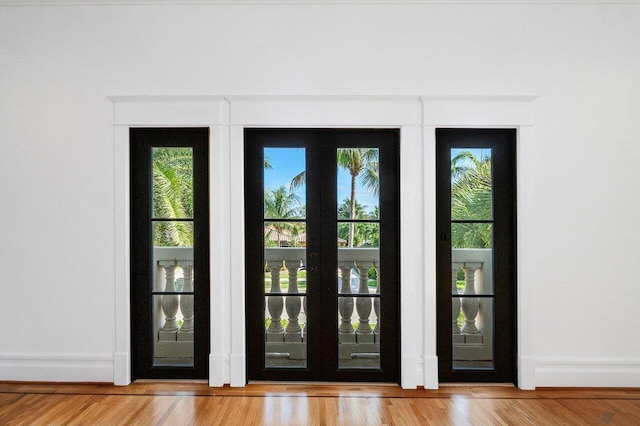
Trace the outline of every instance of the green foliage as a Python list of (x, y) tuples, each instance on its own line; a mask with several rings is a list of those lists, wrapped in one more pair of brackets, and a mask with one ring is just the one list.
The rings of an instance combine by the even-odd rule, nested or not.
[[(379, 224), (363, 222), (354, 224), (353, 229), (353, 247), (359, 247), (365, 245), (373, 247), (379, 247), (380, 238), (379, 233)], [(379, 209), (377, 205), (373, 212), (366, 212), (366, 206), (361, 205), (356, 199), (354, 206), (354, 214), (353, 218), (363, 220), (370, 219), (377, 220), (379, 217)], [(349, 198), (345, 198), (342, 203), (338, 206), (338, 219), (349, 219), (351, 216), (351, 202)], [(348, 241), (351, 223), (338, 223), (338, 237)]]
[[(337, 162), (338, 166), (348, 171), (351, 176), (351, 182), (349, 202), (350, 204), (349, 215), (345, 218), (352, 219), (356, 219), (356, 179), (360, 175), (362, 184), (370, 191), (375, 194), (379, 192), (378, 155), (378, 149), (349, 148), (347, 149), (338, 149), (337, 154)], [(349, 231), (346, 239), (350, 248), (356, 246), (355, 237), (355, 223), (349, 223), (348, 226)]]
[[(153, 148), (152, 170), (153, 176), (153, 218), (180, 219), (193, 218), (193, 156), (191, 148)], [(154, 226), (154, 246), (193, 246), (193, 222), (156, 222)]]
[[(451, 216), (453, 220), (492, 220), (492, 182), (491, 159), (487, 157), (478, 159), (469, 151), (462, 151), (451, 160)], [(457, 223), (452, 225), (452, 247), (461, 248), (490, 248), (492, 244), (492, 225), (487, 223)]]
[[(300, 197), (283, 186), (273, 190), (266, 190), (264, 194), (264, 217), (268, 219), (295, 219), (304, 217), (304, 209), (300, 205)], [(266, 247), (283, 245), (298, 246), (298, 236), (305, 231), (301, 224), (289, 222), (270, 222), (265, 231), (264, 241)]]

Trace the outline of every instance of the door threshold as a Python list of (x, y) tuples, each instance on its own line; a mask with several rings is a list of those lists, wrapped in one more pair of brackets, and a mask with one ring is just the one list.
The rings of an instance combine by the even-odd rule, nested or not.
[(132, 382), (132, 384), (140, 384), (151, 383), (155, 384), (160, 383), (174, 383), (197, 384), (208, 384), (208, 379), (137, 379)]
[(399, 387), (400, 385), (396, 383), (380, 382), (341, 382), (319, 381), (270, 381), (252, 380), (248, 382), (248, 385), (288, 385), (317, 386), (374, 386), (378, 387), (383, 386), (395, 387)]
[(445, 383), (438, 383), (439, 387), (516, 387), (515, 383), (496, 383), (474, 382), (447, 382)]

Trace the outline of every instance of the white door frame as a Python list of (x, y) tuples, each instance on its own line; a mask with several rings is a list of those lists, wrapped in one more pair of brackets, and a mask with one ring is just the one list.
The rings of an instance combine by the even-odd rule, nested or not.
[[(114, 356), (114, 384), (126, 385), (130, 383), (129, 251), (129, 127), (210, 127), (211, 325), (211, 341), (209, 385), (245, 386), (246, 370), (244, 271), (244, 174), (243, 147), (245, 127), (307, 127), (400, 128), (400, 260), (401, 385), (405, 388), (437, 388), (435, 258), (435, 129), (439, 127), (514, 127), (518, 129), (518, 158), (525, 154), (532, 141), (531, 105), (535, 97), (440, 97), (418, 96), (204, 96), (200, 97), (111, 97), (114, 104), (115, 257), (116, 345)], [(534, 370), (532, 338), (533, 304), (522, 304), (520, 300), (530, 300), (533, 289), (518, 261), (518, 361), (518, 382), (520, 389), (534, 388)], [(518, 170), (518, 192), (525, 191), (532, 183), (526, 179), (527, 170)], [(518, 229), (527, 222), (526, 211), (518, 211)], [(518, 258), (524, 255), (518, 238)]]

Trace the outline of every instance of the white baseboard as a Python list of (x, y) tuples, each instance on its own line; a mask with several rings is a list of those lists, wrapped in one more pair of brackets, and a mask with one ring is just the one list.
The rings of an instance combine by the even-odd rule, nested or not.
[(125, 352), (117, 352), (113, 354), (114, 382), (115, 386), (128, 386), (131, 382), (130, 354)]
[(229, 359), (230, 363), (229, 370), (230, 368), (230, 387), (242, 387), (246, 386), (246, 363), (244, 354), (231, 354)]
[(74, 354), (0, 354), (0, 381), (41, 381), (64, 382), (114, 382), (114, 358), (112, 354), (96, 355)]
[(400, 384), (403, 389), (415, 389), (422, 384), (420, 378), (422, 377), (418, 373), (418, 367), (419, 361), (416, 356), (403, 356), (401, 363), (401, 380)]
[(439, 385), (438, 380), (438, 360), (437, 356), (425, 356), (423, 359), (423, 385), (425, 389), (438, 389)]
[(535, 357), (529, 356), (518, 356), (517, 360), (518, 364), (517, 370), (518, 388), (522, 390), (535, 390)]
[(535, 387), (640, 387), (640, 359), (617, 359), (613, 358), (597, 359), (567, 358), (543, 358), (537, 357), (535, 364)]
[(225, 375), (226, 365), (224, 355), (220, 353), (213, 353), (209, 355), (209, 387), (222, 387), (225, 383)]

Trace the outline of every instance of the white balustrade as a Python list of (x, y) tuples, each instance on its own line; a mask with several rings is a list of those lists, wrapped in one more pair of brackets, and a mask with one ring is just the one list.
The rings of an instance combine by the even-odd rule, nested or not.
[[(298, 282), (298, 272), (304, 264), (306, 257), (306, 249), (297, 247), (267, 247), (265, 251), (265, 260), (271, 272), (271, 295), (267, 297), (266, 312), (271, 321), (265, 332), (266, 346), (266, 352), (273, 354), (288, 354), (288, 359), (297, 360), (306, 359), (306, 343), (303, 330), (306, 326), (306, 298), (305, 293), (300, 293)], [(282, 293), (281, 282), (281, 270), (284, 266), (287, 270), (288, 280), (288, 289), (286, 293)], [(282, 327), (282, 319), (287, 319), (287, 327)]]
[(358, 326), (356, 331), (357, 335), (357, 341), (361, 343), (372, 343), (374, 339), (373, 332), (369, 323), (369, 321), (372, 309), (372, 298), (368, 296), (370, 295), (368, 284), (368, 271), (374, 262), (355, 261), (355, 266), (359, 273), (359, 287), (358, 294), (368, 295), (365, 297), (356, 297), (356, 308), (359, 318)]
[[(176, 317), (179, 306), (179, 296), (174, 294), (162, 295), (161, 300), (162, 309), (165, 318), (165, 322), (160, 332), (163, 335), (170, 333), (176, 332), (179, 328)], [(163, 268), (165, 275), (165, 286), (164, 291), (168, 293), (175, 292), (175, 270), (177, 266), (176, 262), (164, 261), (159, 261), (158, 264)]]
[[(341, 343), (351, 343), (355, 342), (355, 331), (351, 322), (354, 306), (353, 298), (351, 297), (344, 296), (338, 298), (338, 309), (341, 317), (341, 321), (339, 329), (339, 338)], [(353, 264), (352, 262), (339, 262), (339, 268), (341, 281), (340, 294), (351, 294), (351, 272)]]
[[(480, 334), (476, 326), (476, 319), (478, 312), (479, 303), (478, 298), (468, 297), (464, 297), (461, 301), (461, 308), (465, 318), (461, 332), (466, 335), (475, 334)], [(465, 276), (465, 281), (464, 296), (472, 296), (476, 294), (475, 289), (475, 274), (477, 270), (482, 269), (482, 264), (465, 262), (462, 269), (463, 269)]]
[(183, 318), (183, 323), (178, 334), (178, 340), (193, 340), (194, 320), (194, 296), (186, 293), (193, 293), (194, 289), (193, 280), (193, 261), (181, 261), (177, 263), (183, 272), (183, 285), (182, 292), (186, 294), (180, 295), (180, 308)]
[[(353, 354), (362, 353), (379, 353), (380, 302), (378, 297), (371, 297), (367, 279), (369, 268), (374, 267), (377, 273), (378, 281), (374, 294), (380, 294), (379, 277), (379, 250), (375, 248), (338, 248), (339, 259), (337, 275), (341, 280), (338, 293), (355, 296), (338, 297), (339, 326), (337, 331), (341, 347), (340, 352), (340, 359), (351, 359)], [(305, 266), (307, 255), (305, 247), (267, 247), (265, 251), (265, 260), (271, 272), (271, 296), (267, 297), (265, 315), (272, 320), (265, 331), (266, 351), (276, 357), (288, 354), (287, 359), (300, 359), (306, 357), (306, 337), (305, 333), (307, 317), (306, 308), (306, 291), (301, 293), (298, 284), (298, 271)], [(286, 267), (289, 283), (285, 294), (281, 287), (281, 271), (282, 266)], [(352, 291), (352, 273), (356, 269), (360, 277), (357, 292)], [(352, 322), (355, 307), (358, 318), (358, 327), (354, 328)], [(282, 327), (281, 322), (282, 318), (288, 321), (286, 327)], [(371, 324), (373, 320), (377, 326), (372, 330)], [(368, 297), (356, 297), (360, 293)], [(283, 296), (274, 295), (275, 292)]]
[[(377, 339), (380, 333), (380, 297), (376, 297), (374, 300), (374, 311), (377, 319), (375, 329), (374, 327), (374, 332), (376, 335), (376, 341), (379, 343)], [(373, 267), (376, 272), (376, 294), (380, 296), (380, 270), (375, 261), (373, 263)]]
[[(189, 247), (155, 247), (153, 252), (156, 265), (154, 273), (154, 291), (168, 293), (191, 293), (189, 294), (164, 294), (158, 299), (154, 298), (154, 328), (157, 332), (157, 340), (154, 347), (154, 359), (188, 359), (193, 357), (194, 303), (194, 286), (193, 249)], [(183, 281), (182, 289), (176, 288), (176, 282), (181, 277)]]
[(281, 316), (283, 311), (284, 303), (283, 296), (273, 295), (274, 294), (282, 293), (280, 285), (280, 274), (283, 263), (283, 260), (268, 260), (267, 264), (271, 273), (271, 295), (267, 297), (267, 304), (270, 316), (271, 316), (271, 322), (267, 331), (267, 341), (284, 341), (284, 329), (281, 323)]
[(288, 322), (285, 331), (285, 341), (302, 342), (302, 330), (299, 321), (299, 316), (301, 309), (301, 300), (299, 294), (297, 279), (298, 272), (300, 265), (300, 260), (290, 260), (285, 260), (285, 266), (289, 273), (289, 285), (286, 300), (286, 311), (288, 318)]
[[(462, 335), (458, 322), (458, 318), (460, 314), (461, 310), (461, 303), (460, 298), (456, 297), (452, 297), (452, 329), (453, 343), (455, 344), (464, 343), (464, 338)], [(451, 287), (452, 291), (452, 295), (458, 294), (457, 283), (457, 278), (458, 272), (461, 268), (461, 264), (457, 263), (452, 263), (452, 282)]]
[[(346, 359), (357, 353), (378, 353), (380, 325), (380, 297), (357, 297), (358, 294), (371, 294), (367, 281), (368, 271), (372, 266), (376, 271), (377, 280), (375, 294), (380, 295), (380, 279), (379, 250), (375, 248), (339, 248), (338, 276), (342, 279), (339, 292), (343, 294), (354, 294), (354, 297), (338, 297), (339, 328), (340, 358)], [(465, 286), (460, 298), (452, 297), (452, 329), (454, 348), (454, 358), (475, 357), (479, 359), (492, 350), (493, 317), (490, 298), (467, 297), (492, 291), (492, 269), (484, 265), (492, 265), (492, 251), (488, 249), (452, 249), (451, 295), (457, 294), (457, 271), (462, 268), (465, 273)], [(293, 360), (306, 357), (305, 332), (307, 319), (306, 306), (306, 292), (300, 293), (298, 282), (298, 274), (306, 259), (306, 249), (298, 247), (265, 248), (265, 259), (271, 272), (271, 293), (281, 293), (267, 297), (267, 313), (272, 320), (266, 331), (267, 352), (288, 353)], [(158, 332), (158, 341), (156, 345), (156, 356), (184, 356), (188, 351), (177, 346), (191, 342), (194, 326), (193, 295), (166, 294), (156, 299), (156, 313), (155, 328)], [(192, 293), (194, 288), (193, 248), (158, 247), (153, 250), (157, 266), (155, 291), (176, 292), (176, 278), (183, 277), (182, 293)], [(282, 294), (281, 283), (281, 271), (284, 266), (290, 283), (287, 292)], [(357, 293), (352, 292), (352, 270), (357, 270), (360, 276)], [(358, 318), (358, 328), (352, 326), (354, 307)], [(458, 317), (461, 312), (464, 319), (462, 329), (458, 325)], [(165, 346), (174, 341), (177, 347), (168, 351)], [(282, 327), (281, 319), (289, 320), (286, 327)], [(370, 327), (373, 320), (376, 324), (374, 330)]]
[[(459, 294), (464, 297), (452, 297), (452, 326), (453, 356), (454, 360), (472, 360), (479, 361), (491, 359), (493, 351), (493, 313), (491, 297), (472, 297), (493, 293), (492, 249), (452, 249), (452, 295)], [(461, 269), (465, 272), (464, 289), (461, 293), (456, 287), (457, 273)], [(458, 327), (458, 317), (462, 313), (463, 323), (462, 327)]]

